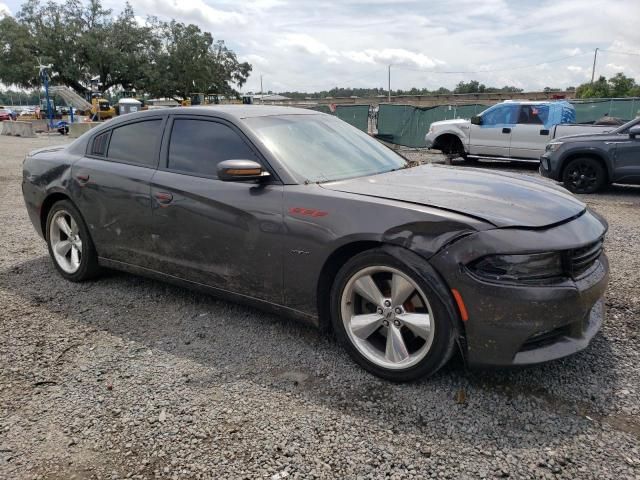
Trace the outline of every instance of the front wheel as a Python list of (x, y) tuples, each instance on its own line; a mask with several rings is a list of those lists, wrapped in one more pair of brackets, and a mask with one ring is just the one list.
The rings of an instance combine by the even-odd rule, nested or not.
[(586, 157), (571, 160), (564, 170), (563, 175), (563, 182), (565, 187), (573, 193), (584, 194), (588, 194), (596, 192), (605, 184), (606, 178), (606, 173), (602, 165), (596, 159)]
[(334, 330), (339, 340), (354, 360), (368, 371), (380, 377), (393, 381), (410, 381), (433, 374), (447, 362), (453, 352), (454, 337), (446, 308), (431, 285), (416, 271), (382, 250), (365, 251), (354, 257), (339, 271), (333, 286), (331, 296), (331, 313)]

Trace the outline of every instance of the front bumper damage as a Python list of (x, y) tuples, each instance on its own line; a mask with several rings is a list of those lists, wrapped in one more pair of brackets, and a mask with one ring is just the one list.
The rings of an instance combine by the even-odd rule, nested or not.
[(464, 326), (467, 350), (465, 354), (469, 366), (501, 366), (534, 364), (564, 357), (586, 348), (601, 326), (604, 318), (604, 295), (608, 281), (608, 261), (604, 252), (595, 257), (589, 268), (574, 277), (568, 274), (566, 279), (549, 284), (521, 284), (492, 281), (477, 276), (465, 266), (484, 255), (499, 254), (516, 254), (555, 251), (570, 252), (603, 239), (607, 224), (591, 212), (586, 211), (581, 216), (563, 224), (545, 229), (524, 229), (510, 228), (489, 230), (471, 235), (449, 246), (430, 259), (430, 263), (438, 270), (450, 287), (458, 290), (465, 304), (469, 317)]

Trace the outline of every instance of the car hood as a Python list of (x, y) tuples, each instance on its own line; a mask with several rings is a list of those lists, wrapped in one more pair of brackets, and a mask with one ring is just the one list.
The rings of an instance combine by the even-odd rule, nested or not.
[(446, 120), (438, 121), (431, 123), (431, 127), (438, 128), (436, 127), (441, 127), (455, 125), (459, 125), (468, 124), (470, 123), (469, 119), (452, 119), (450, 120)]
[(585, 133), (581, 134), (577, 134), (559, 137), (553, 140), (555, 141), (568, 142), (578, 142), (601, 141), (619, 141), (623, 138), (627, 138), (629, 136), (623, 134), (601, 133), (596, 134), (590, 133)]
[(322, 184), (322, 187), (331, 190), (413, 203), (448, 210), (481, 219), (499, 227), (521, 227), (538, 228), (561, 223), (582, 214), (587, 207), (565, 190), (552, 184), (548, 181), (531, 178), (516, 174), (490, 172), (480, 169), (441, 166), (437, 165), (425, 165), (376, 175)]

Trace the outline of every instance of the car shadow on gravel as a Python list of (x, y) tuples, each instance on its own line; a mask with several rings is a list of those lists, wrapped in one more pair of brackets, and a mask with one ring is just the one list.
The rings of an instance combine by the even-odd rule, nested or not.
[[(265, 387), (274, 392), (298, 395), (304, 400), (341, 413), (391, 425), (396, 429), (437, 438), (473, 439), (473, 443), (491, 440), (510, 447), (552, 444), (559, 435), (579, 435), (592, 428), (595, 422), (607, 422), (607, 407), (611, 392), (617, 389), (615, 358), (608, 341), (601, 333), (588, 350), (568, 359), (525, 369), (469, 372), (457, 357), (433, 377), (411, 384), (392, 384), (369, 375), (353, 363), (334, 340), (312, 328), (251, 308), (216, 299), (206, 295), (128, 274), (109, 272), (96, 281), (77, 284), (64, 281), (56, 273), (48, 257), (42, 256), (19, 264), (0, 272), (0, 288), (22, 298), (27, 308), (44, 309), (85, 329), (95, 329), (137, 344), (149, 353), (160, 352), (195, 362), (205, 368), (185, 376), (184, 381), (194, 392), (238, 382)], [(73, 354), (67, 354), (65, 362), (77, 361)]]

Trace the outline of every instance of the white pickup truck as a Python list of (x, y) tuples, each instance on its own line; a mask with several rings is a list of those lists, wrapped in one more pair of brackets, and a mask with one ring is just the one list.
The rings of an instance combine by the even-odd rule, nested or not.
[(584, 133), (598, 133), (607, 131), (616, 127), (581, 124), (575, 124), (575, 108), (566, 101), (541, 102), (529, 101), (506, 101), (491, 107), (469, 120), (461, 119), (440, 121), (432, 123), (425, 138), (427, 147), (439, 150), (450, 156), (460, 156), (468, 160), (487, 158), (538, 162), (548, 142), (558, 137)]

